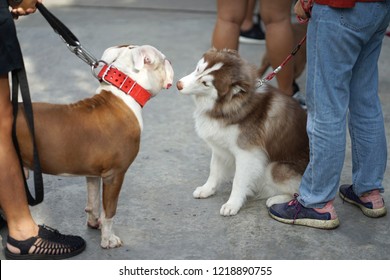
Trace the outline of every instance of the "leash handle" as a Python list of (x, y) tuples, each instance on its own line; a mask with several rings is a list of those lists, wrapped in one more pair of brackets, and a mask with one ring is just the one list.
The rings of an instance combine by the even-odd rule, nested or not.
[(311, 17), (311, 12), (314, 2), (313, 0), (299, 0), (302, 7), (306, 15), (306, 18), (304, 19), (297, 15), (297, 20), (302, 24), (308, 23)]
[(55, 16), (41, 3), (37, 1), (36, 6), (37, 8), (53, 29), (62, 39), (66, 44), (70, 51), (86, 63), (95, 68), (99, 65), (98, 60), (88, 51), (83, 47), (76, 36), (70, 31), (68, 27), (64, 24)]

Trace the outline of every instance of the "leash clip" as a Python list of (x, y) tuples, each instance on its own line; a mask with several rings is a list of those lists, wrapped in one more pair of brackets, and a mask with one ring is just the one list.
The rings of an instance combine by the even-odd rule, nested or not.
[(266, 80), (264, 79), (257, 79), (256, 84), (256, 89), (257, 89), (263, 86), (266, 82)]
[(101, 67), (105, 67), (104, 66), (109, 64), (103, 60), (98, 60), (96, 64), (92, 65), (91, 66), (91, 71), (93, 76), (100, 81), (101, 81), (101, 78), (99, 77), (99, 73), (96, 72), (96, 69), (102, 64), (104, 65)]
[(86, 63), (95, 68), (99, 65), (99, 61), (88, 51), (78, 42), (75, 43), (78, 45), (74, 46), (70, 45), (71, 44), (66, 44), (69, 50)]
[(56, 17), (40, 2), (36, 2), (36, 7), (41, 13), (43, 17), (47, 20), (49, 24), (65, 43), (69, 50), (82, 60), (91, 66), (96, 67), (99, 65), (99, 61), (88, 51), (81, 45), (77, 37)]

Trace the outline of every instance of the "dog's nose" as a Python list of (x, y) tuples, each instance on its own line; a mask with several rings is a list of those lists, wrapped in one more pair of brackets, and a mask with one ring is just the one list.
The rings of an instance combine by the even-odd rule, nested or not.
[(179, 80), (176, 84), (178, 90), (182, 90), (183, 88), (183, 83)]

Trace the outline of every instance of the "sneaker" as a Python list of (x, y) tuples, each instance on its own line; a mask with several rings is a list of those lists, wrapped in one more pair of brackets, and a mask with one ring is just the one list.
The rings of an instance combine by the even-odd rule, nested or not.
[(7, 243), (15, 248), (19, 249), (20, 253), (12, 253), (6, 246), (5, 251), (5, 256), (7, 259), (20, 260), (26, 260), (30, 259), (35, 260), (56, 260), (69, 258), (79, 254), (85, 249), (86, 245), (85, 240), (78, 236), (68, 235), (63, 235), (54, 229), (44, 225), (43, 226), (39, 225), (39, 231), (37, 236), (22, 241), (16, 240), (9, 236), (7, 239)]
[(249, 30), (245, 31), (241, 30), (240, 32), (239, 41), (240, 43), (259, 44), (264, 44), (265, 42), (265, 34), (262, 29), (261, 26), (261, 19), (259, 15), (257, 15), (257, 21)]
[(293, 80), (293, 86), (292, 84), (293, 90), (293, 94), (295, 94), (295, 93), (300, 91), (300, 87), (299, 86), (296, 82), (297, 81)]
[(305, 96), (300, 91), (300, 89), (298, 85), (294, 79), (293, 84), (293, 95), (292, 97), (296, 100), (297, 100), (301, 107), (305, 110), (307, 110), (306, 101)]
[(272, 218), (280, 222), (291, 224), (301, 225), (315, 228), (324, 229), (333, 229), (339, 226), (339, 221), (335, 210), (333, 206), (333, 201), (329, 201), (324, 208), (306, 208), (296, 198), (287, 203), (278, 204), (272, 205), (269, 209), (269, 213)]
[(384, 204), (384, 201), (379, 191), (380, 190), (373, 190), (364, 194), (359, 197), (355, 194), (353, 190), (352, 185), (341, 185), (339, 191), (339, 195), (343, 200), (359, 207), (366, 216), (374, 218), (385, 216), (387, 212), (386, 208)]
[(294, 99), (298, 102), (302, 109), (307, 110), (307, 107), (305, 98), (303, 94), (304, 93), (302, 93), (298, 91), (299, 92), (295, 92), (292, 97)]
[(239, 41), (240, 43), (259, 44), (264, 44), (265, 42), (265, 35), (264, 33), (259, 26), (255, 24), (255, 25), (252, 26), (252, 28), (246, 31), (240, 31)]

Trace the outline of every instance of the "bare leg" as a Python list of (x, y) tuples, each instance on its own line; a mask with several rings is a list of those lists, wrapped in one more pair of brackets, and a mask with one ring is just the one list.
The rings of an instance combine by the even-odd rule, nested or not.
[[(10, 93), (8, 75), (2, 75), (0, 78), (0, 204), (5, 214), (7, 221), (10, 236), (18, 240), (24, 240), (38, 234), (38, 227), (33, 220), (29, 208), (27, 201), (22, 173), (17, 155), (12, 140), (12, 133), (13, 113), (10, 97)], [(17, 253), (10, 245), (7, 245), (10, 251)]]
[(256, 4), (256, 0), (248, 0), (247, 9), (245, 17), (243, 22), (241, 26), (241, 30), (246, 31), (252, 28), (253, 24), (253, 15)]
[[(271, 64), (274, 69), (280, 65), (291, 52), (294, 46), (294, 39), (291, 18), (291, 12), (292, 2), (283, 0), (262, 0), (260, 3), (260, 11), (261, 17), (266, 27), (266, 43), (268, 58)], [(289, 63), (283, 67), (276, 77), (279, 89), (288, 95), (293, 95), (293, 87), (292, 87), (294, 75), (294, 63)]]
[(247, 1), (241, 0), (242, 1), (232, 0), (217, 0), (217, 20), (215, 25), (213, 34), (212, 39), (212, 46), (218, 49), (223, 49), (225, 48), (238, 50), (238, 40), (240, 33), (240, 27), (245, 17), (247, 9)]

